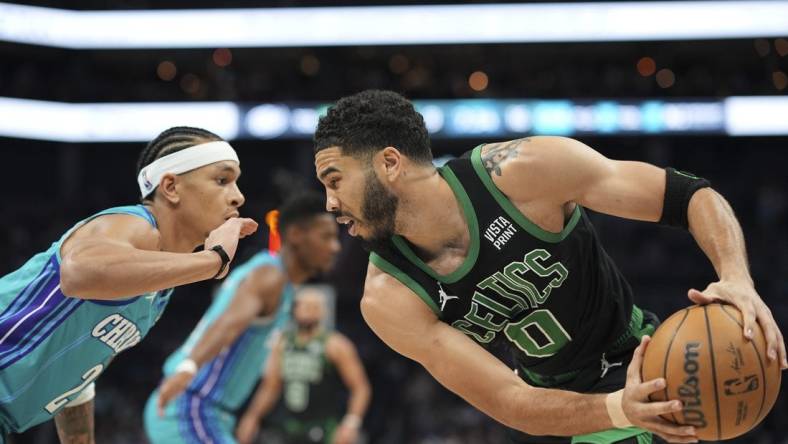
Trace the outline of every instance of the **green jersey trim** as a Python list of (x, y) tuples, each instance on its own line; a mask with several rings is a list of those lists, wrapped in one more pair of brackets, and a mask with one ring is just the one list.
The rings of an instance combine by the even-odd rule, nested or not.
[(491, 177), (484, 167), (481, 157), (482, 144), (472, 150), (471, 161), (474, 169), (487, 189), (502, 208), (517, 224), (533, 236), (543, 241), (551, 243), (556, 243), (565, 239), (572, 231), (577, 224), (581, 216), (581, 209), (580, 205), (576, 205), (572, 215), (562, 231), (558, 233), (550, 232), (543, 229), (525, 217), (497, 187), (494, 183)]
[(631, 338), (635, 338), (639, 343), (644, 335), (653, 335), (656, 328), (651, 323), (643, 324), (644, 319), (644, 315), (641, 309), (635, 305), (633, 305), (629, 325), (628, 323), (627, 331), (612, 345), (612, 350), (617, 351), (622, 349)]
[(384, 272), (392, 276), (416, 294), (419, 298), (423, 300), (428, 307), (433, 311), (438, 318), (441, 318), (442, 314), (436, 303), (432, 299), (422, 286), (409, 276), (387, 261), (380, 256), (373, 252), (369, 257), (369, 261)]
[(622, 429), (611, 429), (594, 433), (572, 437), (571, 444), (611, 444), (619, 442), (626, 439), (636, 437), (637, 444), (648, 444), (652, 443), (652, 434), (642, 429), (635, 427), (630, 427)]
[(471, 201), (459, 180), (451, 169), (447, 166), (438, 170), (450, 187), (460, 203), (469, 230), (470, 242), (470, 246), (468, 254), (462, 264), (454, 271), (446, 275), (439, 275), (418, 257), (403, 238), (397, 235), (392, 237), (392, 242), (406, 258), (408, 260), (430, 276), (440, 282), (449, 284), (457, 282), (465, 276), (474, 266), (478, 257), (479, 251), (479, 229), (477, 217)]

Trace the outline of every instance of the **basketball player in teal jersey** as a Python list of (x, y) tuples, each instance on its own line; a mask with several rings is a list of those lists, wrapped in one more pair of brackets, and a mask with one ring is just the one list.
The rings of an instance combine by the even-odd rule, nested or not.
[[(295, 328), (286, 332), (272, 352), (263, 381), (239, 424), (236, 433), (240, 444), (251, 444), (259, 428), (260, 421), (273, 409), (282, 394), (280, 426), (285, 436), (284, 442), (291, 444), (355, 444), (358, 439), (360, 425), (369, 403), (371, 392), (367, 377), (354, 345), (350, 340), (340, 333), (325, 330), (321, 325), (325, 315), (325, 295), (316, 289), (306, 289), (298, 294), (294, 311)], [(345, 410), (339, 401), (344, 398), (345, 386), (350, 393)]]
[[(644, 337), (656, 323), (634, 305), (631, 288), (604, 251), (583, 208), (627, 218), (687, 227), (716, 269), (719, 279), (702, 291), (689, 290), (689, 299), (700, 304), (720, 299), (736, 305), (744, 314), (744, 336), (757, 321), (766, 334), (769, 359), (786, 367), (784, 340), (771, 314), (755, 290), (749, 273), (742, 231), (729, 205), (706, 181), (687, 174), (642, 163), (610, 160), (576, 140), (558, 137), (540, 137), (483, 145), (437, 169), (433, 166), (429, 138), (422, 118), (405, 98), (391, 92), (367, 91), (340, 100), (320, 119), (315, 136), (315, 171), (326, 189), (328, 209), (357, 236), (370, 243), (372, 250), (361, 308), (366, 321), (381, 339), (396, 351), (421, 363), (438, 381), (493, 418), (524, 433), (514, 438), (521, 442), (651, 442), (650, 430), (672, 442), (695, 442), (693, 427), (670, 424), (657, 415), (682, 409), (680, 401), (649, 403), (646, 396), (664, 386), (664, 379), (642, 382), (638, 373), (647, 341)], [(510, 351), (516, 366), (516, 374), (490, 351)]]
[[(160, 317), (174, 287), (224, 275), (237, 247), (238, 239), (256, 231), (256, 222), (238, 218), (238, 209), (245, 201), (236, 184), (241, 168), (233, 148), (215, 134), (198, 128), (176, 127), (163, 132), (143, 150), (138, 165), (138, 182), (143, 200), (141, 205), (110, 208), (79, 222), (47, 250), (33, 257), (19, 269), (0, 279), (0, 443), (7, 433), (23, 431), (54, 416), (61, 443), (93, 443), (93, 384), (116, 354), (140, 342)], [(204, 245), (205, 251), (194, 252), (199, 245)]]
[(335, 219), (324, 210), (324, 200), (319, 193), (308, 193), (293, 198), (284, 204), (280, 210), (279, 223), (283, 238), (281, 251), (277, 256), (262, 251), (233, 271), (219, 290), (214, 301), (186, 342), (169, 357), (164, 366), (165, 381), (149, 398), (144, 414), (145, 428), (149, 439), (153, 444), (206, 443), (221, 444), (234, 442), (235, 417), (234, 413), (252, 392), (262, 372), (274, 334), (289, 319), (294, 287), (316, 274), (329, 270), (339, 249)]

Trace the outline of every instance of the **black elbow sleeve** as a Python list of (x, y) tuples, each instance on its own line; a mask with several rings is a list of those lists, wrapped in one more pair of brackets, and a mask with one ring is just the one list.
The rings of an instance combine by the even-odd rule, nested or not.
[(665, 169), (666, 173), (666, 181), (662, 215), (659, 224), (689, 229), (688, 214), (688, 208), (691, 197), (699, 189), (712, 186), (708, 180), (669, 167)]

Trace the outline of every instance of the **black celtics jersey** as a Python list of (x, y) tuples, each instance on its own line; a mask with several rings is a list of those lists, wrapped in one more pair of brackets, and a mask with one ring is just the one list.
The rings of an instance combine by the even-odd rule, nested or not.
[(528, 220), (495, 185), (482, 163), (480, 145), (468, 156), (453, 160), (438, 170), (450, 186), (460, 204), (470, 231), (470, 247), (466, 258), (459, 268), (447, 275), (438, 275), (416, 256), (406, 239), (394, 236), (387, 247), (371, 253), (370, 261), (408, 287), (430, 307), (438, 317), (499, 356), (501, 350), (508, 350), (524, 373), (549, 376), (598, 365), (602, 354), (616, 347), (627, 334), (635, 315), (631, 288), (603, 249), (584, 210), (577, 205), (560, 233), (547, 232)]
[(341, 417), (343, 410), (342, 400), (344, 392), (344, 386), (335, 367), (327, 357), (325, 349), (328, 334), (323, 332), (304, 343), (300, 343), (297, 338), (295, 332), (288, 332), (285, 337), (285, 341), (282, 355), (281, 368), (283, 387), (282, 406), (287, 413), (286, 417), (291, 420), (295, 419), (303, 423), (321, 422)]

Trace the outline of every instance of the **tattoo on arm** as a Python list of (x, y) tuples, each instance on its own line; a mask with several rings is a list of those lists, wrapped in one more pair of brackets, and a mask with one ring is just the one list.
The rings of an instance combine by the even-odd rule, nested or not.
[(519, 144), (523, 142), (529, 142), (531, 139), (524, 138), (501, 143), (491, 144), (487, 145), (482, 148), (481, 158), (485, 168), (490, 175), (494, 173), (498, 176), (502, 176), (501, 165), (510, 159), (515, 158), (518, 154)]
[(83, 404), (73, 407), (67, 407), (55, 415), (55, 421), (58, 434), (61, 444), (95, 444), (94, 429), (94, 404), (92, 400)]

